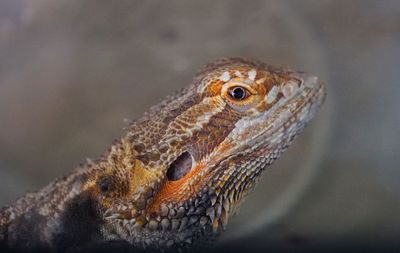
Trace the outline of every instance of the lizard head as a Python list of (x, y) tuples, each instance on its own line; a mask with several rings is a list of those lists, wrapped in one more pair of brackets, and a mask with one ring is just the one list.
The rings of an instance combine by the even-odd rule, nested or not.
[(268, 66), (258, 62), (236, 58), (218, 60), (206, 66), (195, 78), (193, 84), (156, 106), (129, 127), (128, 135), (115, 143), (112, 147), (96, 165), (97, 169), (87, 187), (99, 201), (101, 216), (104, 220), (103, 233), (107, 238), (122, 239), (141, 247), (162, 248), (174, 245), (190, 245), (195, 239), (216, 234), (225, 228), (229, 218), (235, 211), (243, 199), (259, 178), (263, 169), (277, 159), (313, 116), (325, 98), (325, 86), (315, 77), (299, 72)]

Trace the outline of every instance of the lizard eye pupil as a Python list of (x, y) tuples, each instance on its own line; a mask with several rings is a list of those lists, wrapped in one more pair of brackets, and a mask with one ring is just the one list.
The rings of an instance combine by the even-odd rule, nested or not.
[(243, 100), (246, 96), (246, 90), (244, 88), (240, 87), (233, 87), (233, 88), (229, 90), (229, 93), (230, 97), (231, 97), (236, 100)]

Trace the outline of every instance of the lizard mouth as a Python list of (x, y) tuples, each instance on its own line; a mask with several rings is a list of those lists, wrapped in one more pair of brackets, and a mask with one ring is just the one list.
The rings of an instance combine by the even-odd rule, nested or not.
[(184, 152), (172, 162), (167, 170), (166, 176), (169, 181), (176, 181), (182, 178), (192, 169), (193, 161), (192, 155), (188, 152)]

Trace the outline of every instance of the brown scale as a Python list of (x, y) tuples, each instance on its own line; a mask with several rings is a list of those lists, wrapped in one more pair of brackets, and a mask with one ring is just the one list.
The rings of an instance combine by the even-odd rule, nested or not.
[[(198, 162), (215, 149), (216, 146), (225, 140), (226, 136), (230, 133), (235, 126), (235, 124), (240, 118), (240, 114), (236, 113), (229, 113), (233, 110), (226, 106), (223, 111), (211, 117), (206, 127), (196, 133), (189, 142), (193, 143), (192, 150), (194, 156)], [(207, 145), (198, 145), (203, 143)]]

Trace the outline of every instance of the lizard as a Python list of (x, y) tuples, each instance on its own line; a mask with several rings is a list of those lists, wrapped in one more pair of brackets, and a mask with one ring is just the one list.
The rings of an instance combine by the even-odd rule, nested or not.
[(88, 246), (110, 242), (124, 242), (130, 249), (145, 250), (192, 249), (215, 238), (226, 229), (228, 221), (260, 179), (264, 169), (279, 157), (314, 116), (326, 98), (326, 85), (315, 76), (299, 71), (271, 66), (256, 60), (240, 58), (220, 58), (206, 65), (197, 73), (191, 83), (149, 110), (139, 119), (130, 123), (126, 130), (126, 135), (114, 141), (113, 145), (96, 160), (89, 160), (68, 175), (52, 182), (41, 190), (26, 195), (0, 211), (0, 241), (4, 249), (18, 250), (41, 249), (61, 251), (83, 249)]

